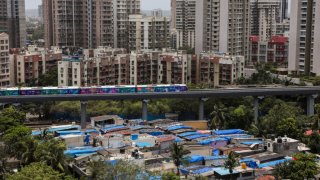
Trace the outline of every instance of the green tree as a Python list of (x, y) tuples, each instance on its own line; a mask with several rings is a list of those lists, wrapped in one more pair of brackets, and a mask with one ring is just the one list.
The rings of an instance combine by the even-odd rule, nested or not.
[(44, 162), (48, 165), (52, 167), (56, 170), (65, 171), (66, 167), (65, 169), (64, 165), (66, 161), (66, 157), (64, 155), (64, 150), (66, 150), (66, 146), (64, 142), (60, 140), (56, 139), (51, 139), (40, 143), (39, 143), (34, 153), (34, 157), (36, 161), (40, 162)]
[(181, 178), (174, 173), (171, 172), (167, 173), (163, 173), (161, 177), (162, 180), (181, 180), (179, 179)]
[(226, 126), (228, 128), (238, 128), (248, 130), (248, 125), (252, 124), (253, 122), (253, 115), (252, 108), (250, 108), (244, 105), (241, 105), (234, 109), (230, 109), (228, 113), (227, 112), (226, 123), (227, 123)]
[(277, 126), (286, 119), (290, 118), (299, 119), (303, 111), (302, 110), (302, 109), (296, 106), (292, 105), (291, 104), (282, 102), (273, 106), (269, 111), (268, 114), (263, 117), (260, 122), (259, 127), (260, 128), (263, 130), (263, 134), (265, 135), (270, 134), (278, 134), (275, 127), (279, 127)]
[(21, 148), (25, 151), (21, 154), (21, 162), (23, 165), (27, 165), (32, 163), (35, 162), (34, 152), (36, 151), (38, 144), (38, 140), (37, 140), (32, 137), (29, 136), (20, 142), (23, 148)]
[(11, 128), (19, 125), (20, 123), (20, 122), (14, 119), (9, 117), (3, 116), (0, 115), (0, 133), (4, 133), (6, 130), (11, 129)]
[(235, 167), (237, 167), (239, 165), (238, 156), (232, 151), (231, 151), (228, 156), (228, 158), (225, 163), (224, 166), (225, 168), (229, 170), (230, 174), (232, 174)]
[(177, 169), (177, 174), (180, 175), (180, 171), (179, 168), (183, 161), (183, 156), (184, 156), (190, 153), (190, 151), (186, 149), (184, 149), (184, 146), (175, 142), (176, 143), (174, 143), (170, 146), (171, 158), (172, 158), (175, 165)]
[(320, 153), (320, 136), (318, 132), (316, 131), (314, 131), (311, 135), (306, 137), (304, 141), (310, 149), (312, 153)]
[(8, 155), (5, 150), (5, 147), (1, 145), (0, 148), (0, 179), (3, 180), (5, 178), (5, 174), (10, 172), (10, 168), (9, 170), (7, 159), (8, 161)]
[(294, 118), (286, 118), (281, 120), (276, 127), (277, 136), (282, 136), (282, 137), (286, 135), (289, 137), (294, 138), (296, 139), (301, 137), (302, 133), (299, 128), (297, 122)]
[(38, 83), (39, 86), (58, 86), (58, 72), (57, 68), (53, 68), (55, 69), (52, 69), (45, 73), (39, 76)]
[(221, 129), (225, 127), (225, 119), (226, 121), (225, 115), (227, 111), (223, 104), (219, 103), (214, 105), (213, 110), (210, 115), (212, 118), (210, 122), (209, 123), (209, 128), (212, 129)]
[(6, 149), (7, 152), (10, 156), (15, 157), (20, 160), (22, 158), (22, 154), (24, 153), (26, 149), (23, 147), (25, 147), (23, 143), (25, 139), (29, 138), (31, 135), (31, 129), (25, 126), (17, 126), (15, 127), (14, 127), (5, 132), (3, 139)]
[(137, 179), (137, 176), (138, 178), (143, 180), (147, 180), (149, 176), (145, 173), (143, 171), (139, 166), (135, 165), (128, 161), (120, 160), (115, 163), (116, 164), (108, 163), (104, 162), (106, 161), (102, 161), (98, 160), (100, 161), (92, 161), (88, 163), (88, 166), (91, 173), (91, 179), (99, 180), (103, 180), (108, 179), (108, 180), (129, 179)]
[(23, 122), (25, 118), (25, 113), (18, 110), (12, 106), (11, 106), (7, 108), (6, 108), (1, 112), (1, 116), (7, 117), (13, 119), (13, 120)]
[(279, 165), (277, 165), (274, 171), (274, 176), (275, 174), (276, 179), (289, 179), (293, 180), (308, 179), (313, 179), (315, 175), (319, 173), (319, 168), (316, 161), (316, 156), (312, 154), (297, 154), (294, 156), (295, 160)]
[(36, 162), (38, 163), (33, 163), (29, 165), (22, 168), (20, 172), (13, 174), (7, 176), (6, 179), (9, 180), (25, 180), (29, 179), (40, 180), (76, 180), (70, 176), (67, 176), (64, 174), (54, 170), (53, 168), (47, 165), (43, 162)]

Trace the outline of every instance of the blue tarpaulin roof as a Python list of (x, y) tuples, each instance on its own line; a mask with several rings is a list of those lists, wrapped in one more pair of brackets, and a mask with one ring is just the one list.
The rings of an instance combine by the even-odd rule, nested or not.
[(194, 170), (193, 169), (192, 174), (197, 174), (198, 175), (211, 171), (213, 171), (214, 168), (212, 167), (202, 167), (204, 168)]
[(98, 133), (100, 132), (95, 129), (89, 129), (84, 132), (89, 133)]
[(65, 135), (73, 134), (78, 135), (83, 135), (84, 133), (78, 130), (74, 130), (72, 131), (56, 131), (56, 134), (57, 132), (60, 136)]
[(200, 155), (189, 155), (191, 156), (187, 156), (186, 159), (189, 163), (193, 163), (203, 161), (204, 160), (204, 156)]
[(126, 127), (122, 125), (118, 125), (116, 126), (106, 127), (101, 129), (101, 130), (106, 132), (111, 131), (113, 131), (119, 129), (125, 128)]
[(209, 137), (212, 135), (204, 134), (195, 134), (197, 135), (193, 135), (185, 137), (186, 139), (191, 140), (200, 138), (205, 137)]
[(212, 143), (212, 142), (227, 141), (229, 141), (227, 139), (223, 138), (212, 138), (208, 139), (202, 140), (198, 142), (200, 145), (207, 145)]
[(224, 155), (222, 156), (208, 156), (204, 157), (204, 160), (213, 160), (226, 159), (229, 157)]
[(148, 142), (136, 142), (136, 144), (135, 142), (136, 146), (141, 147), (139, 148), (148, 147), (152, 147), (152, 144)]
[(241, 142), (241, 144), (248, 145), (259, 144), (263, 144), (263, 141), (244, 141), (246, 142)]
[(184, 137), (197, 134), (201, 134), (200, 133), (194, 132), (187, 132), (183, 133), (177, 135), (180, 137)]
[(228, 130), (220, 130), (214, 131), (212, 132), (216, 135), (222, 135), (237, 134), (243, 134), (244, 132), (244, 130), (238, 129), (230, 129)]
[(52, 128), (49, 128), (48, 131), (49, 132), (62, 131), (74, 129), (80, 130), (82, 128), (78, 125), (71, 125), (69, 126), (64, 126)]
[(181, 138), (177, 137), (176, 136), (175, 142), (179, 142), (178, 143), (183, 141)]
[(168, 131), (172, 131), (182, 129), (192, 129), (192, 127), (188, 126), (180, 125), (176, 125), (178, 126), (172, 126), (167, 129)]
[(239, 161), (241, 163), (252, 162), (256, 160), (252, 158), (251, 158), (244, 158)]
[(64, 153), (66, 155), (71, 155), (75, 156), (73, 155), (85, 154), (94, 153), (100, 150), (104, 150), (103, 149), (102, 147), (82, 147), (84, 148), (77, 149), (73, 149), (65, 150)]
[(280, 159), (282, 160), (278, 160), (265, 163), (261, 164), (258, 165), (258, 168), (271, 167), (273, 167), (279, 164), (281, 164), (289, 161), (292, 159)]
[(225, 135), (219, 137), (224, 138), (228, 140), (229, 141), (231, 141), (231, 139), (236, 138), (251, 138), (252, 136), (253, 135), (242, 134), (244, 135), (239, 134), (235, 135), (229, 135), (231, 136)]
[(40, 135), (43, 133), (41, 131), (32, 131), (32, 134), (33, 136)]
[[(218, 174), (222, 176), (230, 175), (231, 174), (229, 170), (230, 169), (227, 169), (223, 167), (220, 167), (212, 169)], [(232, 174), (235, 174), (239, 172), (235, 170), (234, 169)]]

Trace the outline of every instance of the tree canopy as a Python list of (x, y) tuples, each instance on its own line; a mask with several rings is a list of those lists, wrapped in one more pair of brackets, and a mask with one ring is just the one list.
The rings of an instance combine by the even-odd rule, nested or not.
[(11, 180), (24, 180), (28, 179), (39, 180), (76, 180), (70, 176), (66, 176), (66, 175), (55, 170), (51, 167), (46, 164), (47, 163), (41, 162), (36, 162), (22, 168), (18, 173), (12, 174), (7, 176), (6, 179)]
[(281, 164), (276, 166), (274, 173), (275, 177), (278, 179), (289, 179), (293, 180), (308, 179), (313, 179), (315, 175), (319, 173), (319, 168), (317, 164), (315, 155), (311, 154), (297, 154), (294, 156), (294, 160), (286, 163)]

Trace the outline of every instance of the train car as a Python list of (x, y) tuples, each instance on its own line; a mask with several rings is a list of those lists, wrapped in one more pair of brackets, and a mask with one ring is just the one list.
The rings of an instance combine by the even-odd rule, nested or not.
[(183, 92), (188, 91), (187, 86), (182, 84), (176, 84), (174, 85), (141, 85), (135, 86), (131, 85), (121, 86), (104, 86), (82, 87), (83, 88), (75, 87), (44, 87), (40, 88), (36, 87), (6, 88), (0, 89), (0, 96), (16, 96), (20, 95), (24, 96), (37, 95), (56, 95), (79, 94), (106, 94), (129, 93), (150, 93), (155, 92), (159, 93), (170, 92)]
[(55, 95), (59, 94), (59, 88), (57, 87), (43, 87), (41, 90), (41, 95)]
[(138, 85), (136, 89), (137, 94), (138, 93), (142, 93), (153, 92), (155, 91), (155, 86), (153, 85)]
[(33, 87), (21, 87), (19, 90), (19, 95), (25, 96), (36, 95), (41, 95), (41, 88)]
[(132, 85), (127, 85), (123, 86), (119, 86), (115, 88), (118, 88), (118, 93), (136, 93), (136, 86)]
[(58, 88), (58, 93), (59, 95), (72, 94), (80, 94), (80, 88), (78, 87), (60, 87), (62, 88)]
[(86, 87), (80, 88), (80, 94), (102, 94), (98, 92), (101, 92), (99, 91), (99, 87), (94, 86), (92, 87)]
[(17, 87), (13, 88), (5, 88), (4, 90), (4, 94), (3, 92), (4, 96), (16, 96), (20, 95), (19, 90), (19, 88)]

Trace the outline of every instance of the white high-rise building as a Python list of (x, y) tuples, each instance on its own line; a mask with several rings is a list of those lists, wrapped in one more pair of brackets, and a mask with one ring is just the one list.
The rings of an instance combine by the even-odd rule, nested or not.
[(172, 28), (176, 38), (175, 48), (178, 49), (187, 47), (190, 48), (194, 48), (195, 46), (195, 28), (196, 22), (195, 24), (196, 18), (195, 20), (196, 12), (196, 1), (198, 0), (172, 0), (171, 3), (171, 18), (172, 16), (171, 28)]
[[(289, 72), (293, 73), (297, 73), (299, 74), (304, 73), (305, 69), (305, 62), (306, 40), (307, 18), (307, 10), (308, 0), (291, 0), (290, 25), (290, 36), (289, 51), (290, 49), (288, 67)], [(320, 75), (320, 1), (314, 0), (313, 9), (312, 32), (311, 56), (310, 67), (310, 72), (316, 75)]]
[(280, 0), (251, 0), (251, 35), (259, 36), (261, 42), (262, 41), (269, 41), (272, 37), (272, 36), (276, 35), (277, 28), (277, 24), (280, 23), (280, 12), (281, 4)]
[(196, 21), (195, 50), (197, 54), (198, 54), (204, 51), (216, 51), (228, 53), (231, 55), (242, 55), (248, 58), (248, 50), (250, 31), (250, 0), (196, 0)]
[(10, 63), (9, 54), (9, 38), (8, 34), (4, 33), (0, 33), (0, 87), (6, 87), (12, 85), (13, 85), (13, 68), (11, 67), (13, 64), (14, 63)]
[(164, 48), (168, 48), (170, 43), (170, 18), (166, 17), (162, 17), (150, 16), (144, 17), (141, 15), (130, 15), (129, 18), (129, 49), (130, 51), (135, 50), (137, 51), (145, 49), (154, 49), (152, 50), (158, 49), (160, 50)]

